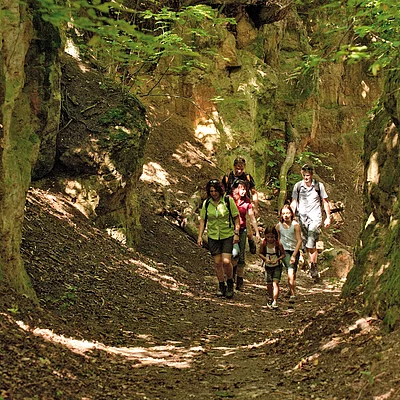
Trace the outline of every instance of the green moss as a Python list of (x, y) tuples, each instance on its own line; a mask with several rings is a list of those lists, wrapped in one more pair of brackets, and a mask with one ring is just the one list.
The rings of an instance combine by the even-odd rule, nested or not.
[(387, 193), (391, 192), (392, 188), (394, 188), (398, 179), (396, 174), (393, 174), (393, 171), (396, 171), (396, 160), (390, 155), (386, 161), (385, 164), (385, 168), (381, 169), (381, 172), (379, 185), (382, 190)]
[(32, 133), (29, 138), (29, 140), (33, 145), (34, 143), (34, 145), (39, 143), (40, 142), (40, 138), (39, 137), (36, 133)]
[(397, 325), (400, 318), (400, 308), (397, 306), (392, 306), (392, 307), (388, 309), (384, 318), (383, 323), (384, 321), (384, 326), (390, 331), (394, 329)]
[(358, 130), (349, 132), (343, 134), (341, 138), (343, 142), (344, 148), (348, 148), (353, 149), (355, 150), (357, 154), (361, 155), (363, 152), (364, 136), (362, 131), (361, 130)]
[(296, 128), (297, 130), (301, 132), (306, 131), (310, 131), (312, 127), (314, 118), (314, 111), (312, 110), (307, 110), (307, 111), (297, 114), (293, 119), (293, 124)]
[(262, 60), (264, 56), (264, 34), (263, 36), (262, 32), (259, 32), (255, 41), (253, 45), (252, 44), (252, 49), (251, 53), (257, 57)]
[(127, 119), (127, 110), (124, 108), (115, 108), (108, 110), (100, 119), (100, 123), (107, 125), (118, 124), (120, 125), (125, 123)]
[(368, 289), (371, 280), (367, 277), (369, 268), (371, 263), (370, 254), (377, 256), (380, 248), (382, 250), (382, 242), (378, 234), (379, 226), (372, 227), (371, 224), (363, 234), (363, 237), (369, 237), (369, 241), (365, 241), (366, 244), (361, 248), (356, 250), (357, 255), (355, 265), (350, 271), (342, 290), (342, 294), (345, 298), (349, 296), (362, 285), (363, 285)]

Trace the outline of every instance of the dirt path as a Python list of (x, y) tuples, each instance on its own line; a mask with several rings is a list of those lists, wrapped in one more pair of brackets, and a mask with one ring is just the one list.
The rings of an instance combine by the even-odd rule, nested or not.
[[(198, 247), (182, 230), (154, 211), (167, 205), (180, 210), (195, 191), (201, 191), (207, 178), (219, 176), (220, 172), (202, 159), (200, 149), (188, 131), (170, 120), (154, 131), (148, 144), (146, 162), (159, 167), (158, 171), (167, 171), (170, 186), (147, 182), (139, 190), (142, 197), (142, 241), (136, 250), (127, 249), (85, 219), (67, 199), (58, 193), (34, 189), (29, 192), (23, 233), (22, 254), (39, 301), (38, 306), (0, 284), (0, 399), (27, 400), (75, 399), (80, 400), (127, 399), (131, 400), (242, 399), (281, 400), (336, 399), (400, 399), (400, 387), (397, 360), (400, 356), (400, 332), (385, 334), (379, 330), (379, 322), (373, 319), (365, 320), (359, 312), (362, 296), (356, 296), (347, 302), (340, 299), (340, 285), (332, 279), (315, 286), (303, 272), (298, 275), (298, 296), (293, 308), (281, 297), (279, 311), (271, 311), (266, 306), (266, 289), (258, 257), (249, 254), (244, 291), (227, 300), (216, 297), (216, 282), (210, 256), (206, 250)], [(263, 208), (263, 218), (277, 218), (272, 209)]]
[(149, 213), (144, 217), (144, 231), (141, 253), (125, 248), (92, 226), (63, 197), (34, 189), (29, 196), (25, 225), (23, 254), (42, 308), (1, 287), (0, 339), (2, 344), (0, 352), (0, 399), (221, 399), (226, 398), (249, 399), (372, 399), (371, 393), (382, 394), (393, 390), (391, 399), (399, 395), (397, 370), (388, 357), (398, 357), (398, 333), (384, 336), (376, 333), (376, 321), (361, 320), (356, 311), (356, 303), (346, 304), (339, 299), (339, 288), (328, 282), (315, 286), (304, 273), (299, 273), (297, 301), (292, 309), (282, 297), (278, 311), (271, 311), (265, 305), (265, 285), (257, 257), (249, 254), (245, 291), (237, 293), (231, 301), (215, 296), (216, 284), (209, 254), (189, 239), (183, 231), (162, 217)]

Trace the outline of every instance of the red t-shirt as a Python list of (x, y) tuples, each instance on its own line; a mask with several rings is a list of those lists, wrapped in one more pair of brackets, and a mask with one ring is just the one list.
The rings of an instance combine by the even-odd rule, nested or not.
[(240, 223), (240, 229), (242, 229), (246, 228), (246, 216), (249, 209), (252, 209), (252, 204), (249, 198), (245, 197), (246, 198), (241, 198), (239, 201), (235, 202), (237, 207), (239, 211)]

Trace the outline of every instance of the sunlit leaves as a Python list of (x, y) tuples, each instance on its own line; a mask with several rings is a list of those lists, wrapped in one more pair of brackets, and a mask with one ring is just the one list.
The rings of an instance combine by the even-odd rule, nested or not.
[[(317, 54), (310, 55), (299, 72), (307, 73), (314, 67), (323, 62), (338, 62), (355, 63), (366, 59), (372, 60), (370, 70), (375, 75), (381, 70), (387, 67), (398, 53), (400, 38), (400, 3), (396, 0), (339, 0), (328, 2), (317, 9), (315, 16), (310, 15), (310, 21), (318, 19), (318, 23), (314, 25), (314, 39), (320, 43), (321, 49)], [(304, 7), (307, 1), (297, 2)], [(320, 21), (328, 21), (324, 23)]]
[(103, 64), (116, 71), (123, 65), (129, 65), (139, 71), (144, 63), (158, 63), (161, 58), (180, 56), (179, 60), (185, 65), (180, 66), (175, 63), (174, 68), (204, 68), (204, 64), (194, 59), (199, 58), (199, 53), (196, 48), (196, 38), (210, 38), (212, 34), (200, 26), (207, 20), (214, 25), (230, 23), (236, 23), (233, 19), (220, 18), (217, 11), (206, 5), (187, 6), (178, 12), (164, 7), (159, 9), (155, 12), (149, 9), (143, 10), (135, 10), (125, 7), (122, 0), (107, 1), (97, 0), (67, 0), (63, 6), (56, 0), (38, 0), (41, 6), (40, 10), (44, 19), (59, 27), (64, 26), (78, 34), (78, 38), (86, 35), (86, 42), (81, 43), (82, 48), (89, 46), (93, 57)]

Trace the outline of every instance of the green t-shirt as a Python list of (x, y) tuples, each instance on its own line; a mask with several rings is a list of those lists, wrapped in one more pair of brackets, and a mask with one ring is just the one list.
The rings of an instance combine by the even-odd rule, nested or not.
[[(208, 237), (215, 240), (225, 239), (230, 237), (234, 235), (234, 224), (233, 220), (229, 225), (230, 220), (229, 211), (225, 203), (224, 197), (222, 195), (219, 202), (216, 207), (212, 199), (211, 199), (208, 205), (207, 210), (207, 223)], [(234, 201), (232, 197), (228, 196), (232, 217), (234, 218), (239, 215), (239, 212)], [(200, 217), (205, 220), (206, 208), (205, 208), (207, 200), (205, 200), (200, 211)]]

